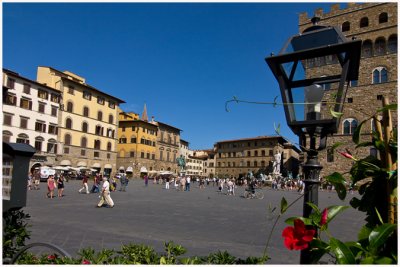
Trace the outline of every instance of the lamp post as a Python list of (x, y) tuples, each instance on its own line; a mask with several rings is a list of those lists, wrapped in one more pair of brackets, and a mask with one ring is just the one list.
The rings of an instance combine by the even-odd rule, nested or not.
[[(342, 111), (349, 81), (358, 80), (358, 73), (361, 50), (361, 40), (348, 40), (338, 28), (318, 25), (319, 18), (313, 17), (313, 25), (300, 34), (290, 37), (277, 56), (272, 55), (265, 59), (279, 84), (287, 122), (291, 129), (299, 138), (301, 149), (307, 153), (307, 160), (303, 167), (305, 178), (304, 202), (303, 207), (303, 217), (308, 218), (313, 211), (308, 202), (318, 205), (318, 195), (319, 175), (322, 168), (318, 161), (318, 152), (326, 147), (327, 136), (337, 132), (340, 120), (339, 115)], [(307, 249), (301, 251), (300, 260), (301, 264), (311, 263), (311, 252)]]

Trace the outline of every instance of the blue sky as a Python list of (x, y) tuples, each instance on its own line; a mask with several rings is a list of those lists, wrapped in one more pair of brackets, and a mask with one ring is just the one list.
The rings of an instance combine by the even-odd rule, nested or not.
[(141, 114), (145, 102), (149, 117), (154, 116), (156, 120), (172, 125), (182, 130), (181, 137), (190, 143), (192, 149), (212, 148), (213, 144), (218, 141), (252, 137), (264, 135), (275, 135), (274, 124), (281, 124), (281, 134), (296, 143), (298, 139), (287, 126), (282, 106), (229, 103), (229, 113), (225, 109), (225, 102), (235, 96), (240, 100), (272, 102), (276, 96), (281, 101), (278, 85), (264, 59), (272, 52), (277, 54), (287, 39), (298, 32), (298, 14), (304, 12), (312, 16), (316, 8), (322, 8), (327, 12), (331, 4), (311, 3), (103, 3), (3, 3), (3, 66), (35, 81), (37, 66), (50, 66), (59, 70), (68, 70), (86, 78), (87, 83), (103, 91), (126, 101), (121, 107), (124, 111), (131, 111)]

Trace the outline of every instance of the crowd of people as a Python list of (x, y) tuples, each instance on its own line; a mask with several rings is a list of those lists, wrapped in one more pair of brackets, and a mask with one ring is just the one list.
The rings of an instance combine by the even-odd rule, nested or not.
[[(180, 191), (190, 191), (192, 186), (196, 186), (201, 190), (211, 186), (217, 188), (217, 192), (229, 195), (235, 195), (235, 189), (238, 187), (244, 187), (246, 191), (250, 191), (253, 195), (255, 192), (255, 188), (266, 186), (267, 182), (251, 177), (243, 177), (239, 179), (233, 177), (229, 178), (223, 178), (193, 177), (185, 175), (179, 176), (167, 175), (153, 176), (153, 183), (158, 184), (165, 185), (165, 189), (169, 190), (173, 185), (175, 190)], [(104, 176), (98, 173), (92, 176), (87, 173), (81, 173), (82, 186), (77, 192), (87, 194), (94, 193), (98, 193), (100, 199), (96, 207), (100, 208), (104, 206), (114, 208), (114, 201), (112, 200), (110, 192), (116, 191), (118, 186), (120, 192), (126, 192), (129, 180), (125, 173), (121, 173), (110, 177)], [(299, 177), (296, 179), (279, 176), (275, 176), (268, 180), (270, 185), (273, 190), (295, 190), (300, 193), (304, 193), (304, 181)], [(47, 181), (47, 187), (46, 198), (55, 198), (55, 190), (57, 190), (57, 197), (62, 199), (64, 190), (66, 178), (63, 174), (58, 173), (55, 175), (49, 175)], [(28, 190), (38, 190), (40, 182), (40, 175), (39, 171), (35, 171), (28, 176)], [(144, 186), (148, 187), (150, 177), (145, 173), (142, 177), (144, 181)], [(89, 180), (93, 179), (93, 183), (89, 191)], [(329, 191), (334, 190), (334, 186), (328, 186)]]

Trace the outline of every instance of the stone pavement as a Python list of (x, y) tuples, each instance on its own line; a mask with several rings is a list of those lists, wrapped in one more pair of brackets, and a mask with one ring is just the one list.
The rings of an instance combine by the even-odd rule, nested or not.
[[(28, 191), (27, 207), (23, 210), (32, 216), (29, 222), (32, 238), (25, 243), (48, 242), (59, 246), (75, 257), (79, 249), (91, 247), (98, 251), (103, 248), (120, 249), (121, 245), (131, 243), (151, 245), (156, 251), (163, 252), (165, 242), (172, 241), (185, 247), (188, 252), (183, 256), (205, 256), (212, 252), (226, 251), (237, 257), (262, 256), (266, 243), (277, 213), (271, 215), (268, 211), (269, 207), (275, 207), (279, 210), (282, 197), (286, 198), (289, 203), (300, 196), (296, 191), (274, 191), (268, 188), (262, 190), (265, 195), (263, 200), (252, 199), (248, 200), (240, 197), (244, 190), (240, 187), (236, 189), (236, 196), (228, 196), (217, 192), (217, 187), (209, 186), (202, 190), (193, 184), (190, 192), (176, 191), (172, 185), (168, 191), (161, 185), (153, 184), (151, 180), (147, 189), (142, 180), (131, 180), (126, 192), (112, 192), (111, 196), (115, 203), (115, 208), (95, 208), (99, 200), (98, 194), (78, 194), (82, 182), (73, 180), (66, 183), (65, 194), (63, 198), (46, 199), (46, 183), (41, 183), (41, 189)], [(268, 264), (298, 264), (300, 252), (290, 251), (284, 247), (281, 232), (287, 226), (283, 221), (289, 217), (302, 215), (302, 198), (286, 212), (277, 224), (268, 249), (268, 255), (272, 258)], [(335, 218), (330, 225), (330, 232), (343, 241), (355, 240), (363, 221), (362, 213), (349, 208)], [(335, 205), (347, 205), (353, 195), (349, 195), (345, 201), (339, 200), (334, 192), (319, 192), (319, 207)], [(50, 252), (43, 249), (35, 249), (39, 253)], [(91, 181), (89, 187), (93, 186)]]

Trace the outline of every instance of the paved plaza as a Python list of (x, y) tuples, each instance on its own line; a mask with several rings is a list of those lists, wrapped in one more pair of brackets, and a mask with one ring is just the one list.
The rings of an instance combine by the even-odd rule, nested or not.
[[(64, 198), (46, 199), (46, 183), (41, 183), (41, 189), (28, 191), (27, 207), (23, 210), (31, 215), (30, 224), (31, 238), (25, 243), (48, 242), (59, 246), (74, 256), (79, 249), (91, 247), (97, 250), (102, 248), (119, 249), (121, 245), (131, 243), (151, 245), (157, 251), (162, 252), (166, 241), (172, 241), (185, 247), (188, 252), (183, 256), (205, 256), (212, 252), (226, 251), (237, 257), (262, 256), (270, 230), (276, 218), (282, 196), (286, 198), (289, 203), (300, 196), (296, 191), (274, 191), (268, 188), (262, 190), (266, 197), (262, 200), (252, 199), (248, 200), (240, 197), (245, 188), (237, 187), (235, 196), (229, 196), (217, 192), (217, 187), (209, 186), (200, 190), (197, 184), (193, 184), (190, 192), (176, 191), (172, 185), (168, 191), (161, 185), (150, 183), (146, 188), (142, 180), (130, 180), (127, 192), (112, 191), (111, 195), (115, 203), (115, 208), (95, 208), (99, 200), (98, 194), (79, 194), (78, 190), (81, 186), (81, 181), (69, 181), (66, 185)], [(281, 234), (286, 225), (283, 221), (289, 217), (302, 215), (302, 198), (281, 218), (273, 234), (267, 254), (272, 258), (268, 263), (273, 264), (298, 264), (300, 252), (296, 251), (289, 251), (284, 246)], [(356, 240), (358, 231), (363, 224), (363, 214), (349, 207), (329, 225), (330, 232), (343, 241)], [(341, 201), (334, 192), (319, 192), (319, 207), (335, 205), (347, 205), (353, 195), (348, 195), (345, 201)], [(269, 208), (278, 207), (273, 216), (268, 212)], [(93, 185), (90, 181), (89, 188)]]

